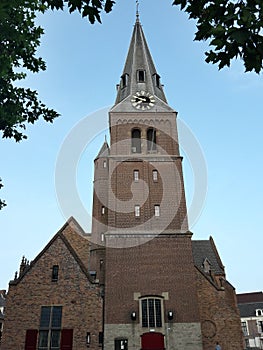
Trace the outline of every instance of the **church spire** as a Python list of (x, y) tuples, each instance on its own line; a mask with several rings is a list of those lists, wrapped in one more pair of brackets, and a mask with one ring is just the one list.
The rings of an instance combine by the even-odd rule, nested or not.
[(139, 21), (139, 0), (136, 0), (136, 21)]
[(138, 6), (140, 2), (136, 1), (136, 20), (130, 44), (120, 83), (118, 87), (117, 97), (115, 102), (115, 106), (121, 102), (135, 94), (139, 91), (146, 91), (150, 94), (163, 105), (163, 103), (167, 105), (166, 97), (163, 91), (163, 87), (160, 81), (160, 77), (156, 69), (149, 49), (143, 32), (142, 26), (139, 20), (139, 11)]

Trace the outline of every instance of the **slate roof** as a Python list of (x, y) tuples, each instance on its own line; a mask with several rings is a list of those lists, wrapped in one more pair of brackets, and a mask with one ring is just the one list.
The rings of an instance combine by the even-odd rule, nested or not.
[(107, 142), (108, 141), (104, 141), (104, 142), (96, 158), (95, 159), (95, 160), (99, 158), (107, 157), (109, 154), (109, 146)]
[(263, 310), (263, 302), (256, 302), (254, 303), (250, 303), (238, 304), (238, 307), (240, 312), (240, 316), (243, 317), (249, 317), (256, 316), (256, 310), (259, 309)]
[[(154, 110), (157, 111), (168, 112), (174, 110), (168, 106), (166, 98), (163, 89), (162, 83), (156, 84), (156, 76), (160, 77), (155, 67), (147, 42), (143, 32), (142, 26), (138, 18), (137, 19), (134, 28), (126, 60), (123, 71), (122, 76), (127, 76), (127, 83), (123, 87), (122, 80), (118, 86), (118, 90), (115, 104), (111, 110), (117, 112), (134, 112), (135, 110), (130, 101), (130, 97), (138, 91), (144, 90), (155, 96), (155, 105)], [(138, 73), (141, 69), (145, 72), (145, 81), (138, 81)], [(145, 110), (146, 114), (152, 110)]]
[(208, 259), (211, 265), (211, 270), (216, 274), (224, 274), (224, 267), (219, 256), (213, 240), (211, 236), (209, 240), (193, 240), (192, 242), (192, 246), (194, 261), (195, 264), (198, 268), (203, 269), (203, 263), (206, 258)]

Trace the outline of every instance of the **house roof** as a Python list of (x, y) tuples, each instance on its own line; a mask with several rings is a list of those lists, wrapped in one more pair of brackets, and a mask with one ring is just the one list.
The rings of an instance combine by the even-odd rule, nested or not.
[(193, 252), (194, 262), (197, 267), (202, 270), (205, 259), (209, 259), (208, 260), (211, 265), (211, 270), (216, 274), (224, 274), (224, 267), (222, 263), (220, 258), (213, 240), (211, 236), (209, 240), (193, 240), (192, 243), (192, 248)]
[(81, 257), (76, 251), (73, 246), (65, 236), (64, 231), (69, 228), (79, 235), (77, 235), (79, 241), (86, 239), (84, 236), (88, 237), (87, 236), (81, 227), (76, 220), (71, 216), (63, 226), (55, 235), (44, 248), (37, 256), (27, 267), (24, 271), (24, 273), (20, 274), (18, 278), (10, 282), (10, 284), (18, 284), (31, 269), (55, 241), (59, 238), (61, 239), (79, 265), (82, 271), (86, 276), (90, 283), (94, 283), (94, 279), (90, 275), (85, 265), (81, 259)]
[(256, 310), (259, 309), (263, 310), (263, 302), (253, 302), (255, 303), (250, 303), (238, 304), (238, 307), (240, 312), (240, 316), (243, 317), (249, 317), (256, 316)]
[(238, 304), (246, 303), (259, 302), (263, 302), (263, 292), (261, 291), (257, 292), (247, 293), (237, 294), (237, 300)]

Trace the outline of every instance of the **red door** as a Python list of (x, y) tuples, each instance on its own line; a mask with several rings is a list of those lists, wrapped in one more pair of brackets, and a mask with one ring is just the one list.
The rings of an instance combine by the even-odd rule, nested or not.
[(142, 350), (164, 350), (164, 335), (160, 333), (150, 332), (148, 333), (144, 333), (141, 337), (141, 346)]

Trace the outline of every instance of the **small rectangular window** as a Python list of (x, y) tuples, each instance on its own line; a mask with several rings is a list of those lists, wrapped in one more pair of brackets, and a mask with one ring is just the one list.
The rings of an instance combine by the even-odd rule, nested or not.
[(160, 206), (159, 205), (155, 205), (154, 208), (156, 218), (157, 217), (161, 216), (160, 215)]
[(57, 282), (58, 280), (59, 267), (58, 265), (54, 265), (52, 268), (52, 282)]
[(135, 217), (139, 217), (140, 215), (140, 207), (141, 206), (137, 205), (135, 207)]
[(156, 182), (158, 181), (158, 171), (157, 170), (153, 170), (152, 174), (153, 176), (153, 181)]
[(135, 182), (139, 181), (139, 171), (138, 170), (134, 170), (134, 181), (137, 181)]
[(99, 344), (102, 345), (103, 343), (103, 332), (99, 332)]
[(248, 335), (248, 331), (246, 322), (241, 322), (242, 332), (243, 330), (243, 335), (246, 336)]
[(104, 215), (105, 213), (105, 207), (103, 205), (101, 208), (101, 214)]
[(101, 233), (101, 242), (104, 242), (104, 233)]
[(137, 73), (137, 78), (138, 82), (145, 82), (145, 71), (143, 70), (138, 70)]
[(103, 168), (106, 168), (107, 166), (107, 161), (105, 161), (107, 160), (103, 161)]

